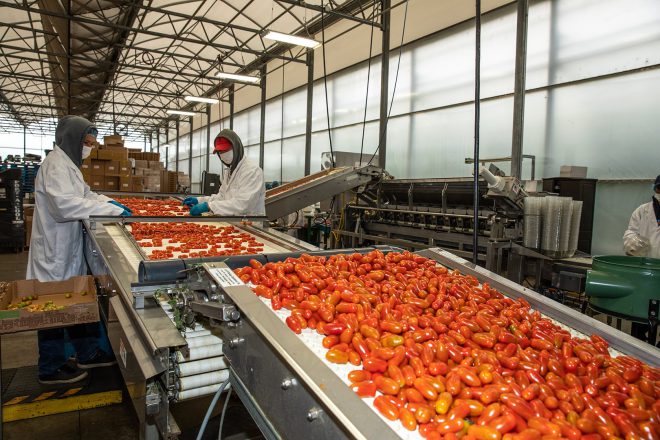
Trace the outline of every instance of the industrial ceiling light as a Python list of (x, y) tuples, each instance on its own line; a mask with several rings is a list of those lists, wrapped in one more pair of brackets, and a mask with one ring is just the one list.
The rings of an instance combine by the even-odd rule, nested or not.
[(166, 113), (173, 115), (191, 116), (195, 116), (197, 114), (194, 112), (185, 111), (177, 110), (167, 110)]
[(220, 103), (218, 99), (202, 97), (190, 96), (186, 96), (184, 99), (187, 101), (192, 102), (196, 102), (210, 104), (215, 104)]
[(315, 40), (308, 38), (301, 37), (268, 30), (266, 30), (262, 36), (263, 38), (286, 43), (299, 46), (303, 46), (309, 48), (314, 48), (319, 47), (321, 43)]
[(261, 78), (253, 76), (236, 74), (229, 73), (223, 72), (219, 72), (216, 74), (216, 78), (224, 79), (226, 80), (244, 82), (254, 84), (260, 82)]

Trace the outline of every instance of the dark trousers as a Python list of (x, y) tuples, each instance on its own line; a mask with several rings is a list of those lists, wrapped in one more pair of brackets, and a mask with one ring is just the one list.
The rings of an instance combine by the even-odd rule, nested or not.
[(101, 323), (92, 323), (88, 324), (80, 324), (65, 328), (38, 330), (39, 361), (38, 359), (39, 376), (47, 376), (54, 373), (67, 362), (67, 358), (65, 349), (66, 337), (67, 334), (76, 351), (76, 356), (79, 361), (86, 361), (92, 358), (99, 348), (101, 340), (104, 336), (100, 328)]

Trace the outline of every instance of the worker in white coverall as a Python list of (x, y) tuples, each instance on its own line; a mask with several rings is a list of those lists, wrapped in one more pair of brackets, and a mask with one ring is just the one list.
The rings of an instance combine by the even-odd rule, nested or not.
[[(94, 193), (84, 181), (80, 168), (83, 159), (88, 157), (96, 144), (97, 129), (86, 119), (76, 116), (66, 116), (60, 120), (56, 129), (56, 145), (43, 161), (35, 180), (35, 205), (26, 278), (42, 281), (62, 281), (74, 276), (85, 275), (87, 271), (83, 253), (83, 234), (81, 221), (92, 215), (123, 216), (131, 215), (130, 209), (105, 196)], [(38, 331), (39, 357), (39, 382), (47, 384), (71, 383), (86, 378), (86, 369), (114, 364), (114, 357), (100, 348), (103, 336), (99, 323), (77, 325), (66, 328), (42, 330)], [(76, 350), (77, 363), (68, 362), (65, 350), (65, 331)]]
[(631, 217), (628, 228), (625, 232), (623, 237), (624, 243), (624, 249), (626, 254), (636, 256), (644, 256), (654, 258), (660, 258), (660, 174), (656, 179), (653, 187), (654, 191), (651, 201), (641, 205), (634, 211)]
[(216, 137), (214, 141), (214, 151), (225, 166), (229, 168), (228, 172), (224, 173), (218, 193), (209, 197), (188, 197), (182, 201), (184, 205), (190, 206), (190, 215), (197, 216), (210, 211), (215, 215), (224, 216), (265, 216), (265, 187), (263, 173), (260, 167), (245, 156), (243, 145), (239, 136), (232, 130), (224, 129)]

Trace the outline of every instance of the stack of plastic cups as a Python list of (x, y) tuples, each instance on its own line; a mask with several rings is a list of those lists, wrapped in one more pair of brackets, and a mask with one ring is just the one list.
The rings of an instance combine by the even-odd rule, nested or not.
[(568, 249), (568, 253), (567, 257), (572, 257), (575, 253), (577, 251), (580, 225), (583, 202), (581, 201), (572, 201), (572, 211), (570, 233), (569, 244)]
[(561, 224), (562, 210), (561, 212), (562, 205), (560, 197), (550, 196), (543, 199), (543, 224), (541, 250), (545, 254), (553, 258), (559, 257)]
[(571, 227), (572, 211), (573, 208), (572, 203), (572, 198), (568, 197), (560, 197), (561, 201), (561, 209), (562, 215), (561, 215), (560, 238), (559, 257), (564, 258), (568, 256), (569, 252), (569, 247)]
[(543, 198), (539, 197), (528, 197), (524, 199), (524, 232), (523, 243), (525, 247), (533, 249), (539, 249), (541, 245), (542, 209), (543, 205)]

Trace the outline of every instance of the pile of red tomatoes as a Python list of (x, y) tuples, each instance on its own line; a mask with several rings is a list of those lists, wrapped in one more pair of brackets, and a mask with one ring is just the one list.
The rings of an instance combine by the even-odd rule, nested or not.
[(247, 255), (263, 252), (263, 243), (257, 241), (255, 237), (248, 233), (242, 232), (234, 226), (218, 226), (195, 223), (137, 223), (131, 223), (131, 233), (140, 246), (144, 249), (151, 260), (220, 256)]
[(367, 254), (334, 255), (327, 258), (304, 255), (298, 258), (262, 265), (254, 259), (249, 266), (234, 271), (243, 281), (253, 283), (256, 295), (269, 299), (273, 310), (286, 309), (290, 311), (285, 323), (293, 332), (315, 331), (322, 335), (327, 361), (355, 366), (348, 376), (353, 390), (361, 397), (375, 397), (373, 404), (386, 419), (399, 421), (407, 430), (416, 430), (425, 439), (506, 440), (597, 439), (659, 439), (660, 433), (660, 371), (628, 356), (611, 357), (605, 340), (596, 335), (586, 339), (576, 337), (530, 308), (527, 301), (510, 299), (476, 279), (439, 266), (434, 261), (409, 253), (383, 253), (375, 251)]
[(179, 201), (170, 199), (160, 200), (152, 199), (130, 198), (118, 198), (116, 201), (130, 208), (133, 216), (189, 216), (189, 208), (183, 205)]

